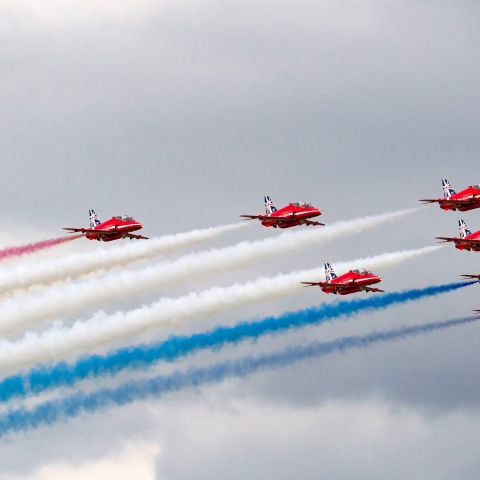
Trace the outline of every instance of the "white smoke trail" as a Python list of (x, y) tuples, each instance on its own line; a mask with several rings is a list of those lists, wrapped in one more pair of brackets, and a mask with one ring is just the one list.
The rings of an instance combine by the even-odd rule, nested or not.
[[(328, 239), (348, 233), (352, 233), (407, 214), (416, 210), (404, 210), (398, 212), (390, 213), (337, 223), (329, 227), (295, 233), (288, 232), (277, 237), (255, 242), (243, 242), (231, 247), (188, 255), (172, 263), (164, 263), (134, 272), (129, 271), (107, 275), (101, 278), (78, 284), (72, 283), (53, 287), (40, 296), (30, 295), (19, 300), (7, 300), (0, 303), (0, 332), (10, 332), (32, 322), (67, 314), (73, 314), (84, 308), (115, 299), (124, 300), (145, 290), (159, 289), (206, 273), (224, 271), (243, 266), (248, 262), (266, 255), (280, 254), (289, 250), (303, 247), (308, 244), (317, 243), (322, 239)], [(116, 255), (117, 260), (122, 255)]]
[[(12, 342), (5, 340), (0, 340), (0, 368), (4, 369), (23, 366), (37, 362), (59, 359), (78, 350), (89, 350), (112, 341), (140, 334), (152, 328), (163, 326), (179, 326), (182, 322), (221, 313), (236, 308), (297, 294), (304, 291), (299, 282), (306, 280), (315, 280), (323, 277), (323, 267), (280, 275), (270, 278), (261, 278), (245, 284), (237, 284), (225, 288), (215, 287), (199, 293), (194, 293), (175, 299), (163, 298), (149, 306), (145, 306), (128, 312), (118, 312), (109, 316), (101, 311), (87, 321), (76, 321), (71, 328), (56, 326), (42, 333), (27, 332), (22, 339)], [(440, 246), (433, 246), (420, 249), (381, 254), (373, 257), (335, 264), (338, 271), (342, 271), (363, 265), (371, 269), (395, 265), (406, 260), (438, 250)]]
[(119, 246), (113, 246), (109, 248), (99, 248), (90, 253), (72, 254), (62, 258), (45, 260), (38, 262), (26, 263), (0, 270), (0, 294), (17, 289), (23, 289), (36, 285), (46, 285), (71, 278), (77, 277), (101, 270), (129, 264), (135, 261), (153, 257), (157, 255), (167, 255), (180, 248), (211, 240), (221, 235), (244, 227), (246, 223), (233, 224), (203, 229), (199, 229), (183, 233), (169, 235)]
[(270, 255), (277, 255), (313, 244), (318, 245), (320, 241), (354, 233), (403, 216), (419, 210), (411, 209), (347, 221), (338, 222), (328, 227), (317, 228), (301, 232), (287, 232), (277, 237), (252, 242), (245, 241), (230, 247), (190, 254), (170, 263), (163, 263), (136, 271), (117, 272), (81, 283), (69, 283), (51, 288), (42, 295), (29, 295), (17, 300), (13, 299), (0, 302), (0, 332), (9, 333), (22, 328), (30, 323), (60, 316), (66, 314), (74, 314), (85, 308), (114, 300), (123, 301), (139, 293), (146, 291), (158, 291), (164, 287), (190, 280), (200, 276), (215, 272), (224, 272), (247, 265), (251, 261)]

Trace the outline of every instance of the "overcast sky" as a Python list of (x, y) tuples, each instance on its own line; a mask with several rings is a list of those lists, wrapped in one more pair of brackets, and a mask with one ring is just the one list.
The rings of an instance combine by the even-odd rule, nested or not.
[[(478, 84), (480, 72), (480, 4), (471, 1), (285, 0), (244, 1), (95, 0), (0, 0), (0, 196), (4, 218), (0, 242), (7, 245), (58, 236), (62, 227), (88, 226), (88, 208), (94, 208), (101, 220), (126, 212), (146, 224), (142, 232), (151, 237), (238, 221), (238, 215), (263, 213), (263, 195), (270, 195), (277, 206), (301, 199), (326, 210), (320, 220), (330, 225), (337, 220), (419, 206), (418, 199), (443, 196), (441, 180), (445, 176), (457, 191), (480, 181), (478, 166), (480, 115)], [(0, 450), (0, 480), (115, 479), (319, 479), (478, 479), (480, 428), (479, 341), (480, 325), (473, 324), (425, 336), (298, 363), (290, 367), (179, 392), (3, 438)], [(458, 218), (464, 218), (472, 230), (480, 229), (479, 212), (445, 212), (430, 206), (399, 221), (331, 243), (256, 263), (245, 269), (168, 290), (170, 296), (278, 273), (435, 243), (434, 237), (457, 235)], [(464, 316), (480, 305), (477, 285), (441, 297), (238, 346), (178, 361), (178, 368), (260, 353), (288, 345)], [(459, 274), (480, 272), (480, 254), (457, 251), (449, 244), (440, 251), (381, 272), (386, 291), (458, 280)], [(306, 289), (299, 295), (199, 321), (186, 332), (331, 301), (317, 290)], [(254, 224), (199, 249), (281, 234)], [(85, 239), (46, 253), (43, 258), (99, 248)], [(153, 332), (128, 342), (149, 341), (166, 334)], [(101, 306), (107, 311), (117, 310), (118, 304)], [(102, 387), (101, 378), (85, 388)], [(145, 298), (127, 304), (136, 308)], [(163, 371), (160, 365), (144, 375)], [(137, 378), (133, 371), (120, 378)]]

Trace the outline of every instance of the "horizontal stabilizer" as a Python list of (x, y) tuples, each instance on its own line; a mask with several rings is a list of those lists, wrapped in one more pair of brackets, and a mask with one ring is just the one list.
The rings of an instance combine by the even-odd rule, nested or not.
[(439, 242), (436, 243), (454, 242), (461, 239), (459, 239), (455, 237), (434, 237), (438, 240), (442, 240)]
[(321, 284), (321, 282), (301, 282), (299, 283), (304, 284), (305, 287), (316, 286), (320, 286)]
[(436, 243), (455, 242), (456, 244), (460, 244), (469, 245), (469, 244), (476, 245), (480, 245), (480, 240), (466, 239), (459, 238), (453, 237), (434, 237), (437, 239), (442, 241)]
[(476, 278), (474, 279), (479, 279), (480, 282), (480, 274), (474, 275), (466, 274), (462, 274), (459, 276), (466, 278), (472, 279)]
[[(109, 233), (110, 232), (105, 232), (101, 230), (96, 230), (88, 228), (64, 228), (62, 229), (70, 231), (70, 233), (81, 233), (85, 234), (92, 233), (100, 233), (108, 235)], [(112, 234), (114, 233), (113, 231)]]
[(368, 292), (379, 292), (383, 293), (386, 291), (377, 288), (365, 287), (361, 287), (361, 290), (364, 290)]
[(423, 204), (435, 203), (439, 203), (454, 206), (460, 206), (462, 205), (474, 203), (474, 201), (470, 200), (451, 200), (442, 198), (440, 199), (420, 199), (419, 201), (425, 203)]

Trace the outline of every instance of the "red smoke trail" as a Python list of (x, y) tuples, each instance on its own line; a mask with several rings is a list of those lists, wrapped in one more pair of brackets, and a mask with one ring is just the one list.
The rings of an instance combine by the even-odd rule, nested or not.
[(62, 237), (53, 239), (45, 240), (21, 246), (10, 247), (0, 250), (0, 260), (14, 257), (32, 253), (58, 245), (67, 242), (74, 240), (83, 236), (84, 235), (76, 235), (74, 236)]

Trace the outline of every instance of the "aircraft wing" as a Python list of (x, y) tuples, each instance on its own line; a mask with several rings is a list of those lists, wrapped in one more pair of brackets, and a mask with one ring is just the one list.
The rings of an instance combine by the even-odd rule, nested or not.
[(471, 310), (475, 313), (480, 314), (480, 310)]
[(463, 239), (459, 239), (461, 240), (457, 241), (458, 243), (473, 244), (480, 244), (480, 240), (472, 240), (466, 239), (468, 240)]
[(335, 289), (344, 289), (351, 288), (356, 286), (352, 281), (352, 283), (348, 285), (340, 284), (335, 284), (324, 282), (299, 282), (306, 285), (307, 286), (312, 286), (327, 287)]
[(349, 284), (335, 284), (323, 282), (299, 282), (307, 286), (313, 286), (326, 287), (331, 288), (336, 290), (349, 289), (353, 287), (357, 287), (361, 290), (369, 292), (380, 292), (384, 293), (384, 290), (379, 289), (366, 286), (360, 286), (353, 281)]
[(286, 222), (290, 221), (296, 217), (292, 216), (291, 216), (287, 218), (283, 217), (273, 217), (265, 215), (241, 215), (239, 216), (248, 219), (252, 219), (267, 220), (269, 221), (281, 223), (282, 222)]
[(368, 292), (380, 292), (384, 293), (386, 291), (376, 288), (374, 288), (366, 286), (364, 287), (360, 287), (361, 290), (364, 290)]
[(305, 220), (300, 223), (303, 223), (307, 225), (321, 226), (325, 226), (325, 224), (315, 221), (307, 220)]
[(425, 203), (423, 204), (435, 203), (439, 203), (448, 204), (453, 206), (457, 205), (458, 206), (466, 205), (464, 204), (478, 203), (478, 200), (472, 198), (471, 200), (459, 200), (437, 199), (422, 199), (418, 201)]
[(289, 222), (293, 220), (298, 220), (302, 224), (309, 225), (324, 226), (325, 224), (319, 222), (306, 219), (300, 219), (294, 214), (289, 215), (291, 216), (285, 217), (275, 217), (264, 215), (241, 215), (239, 216), (248, 219), (256, 219), (269, 221), (273, 223), (278, 223)]
[(476, 278), (474, 279), (479, 279), (480, 281), (480, 275), (476, 274), (478, 275), (461, 274), (460, 276), (467, 278), (473, 279)]
[(129, 233), (123, 233), (122, 235), (131, 239), (150, 239), (147, 237), (145, 237), (141, 235), (137, 235)]
[(103, 236), (118, 235), (119, 233), (123, 236), (128, 238), (141, 239), (148, 239), (148, 237), (144, 237), (141, 235), (137, 235), (129, 233), (122, 232), (118, 232), (117, 230), (108, 231), (83, 228), (64, 228), (62, 229), (67, 230), (71, 233), (93, 234), (100, 235), (98, 236)]

